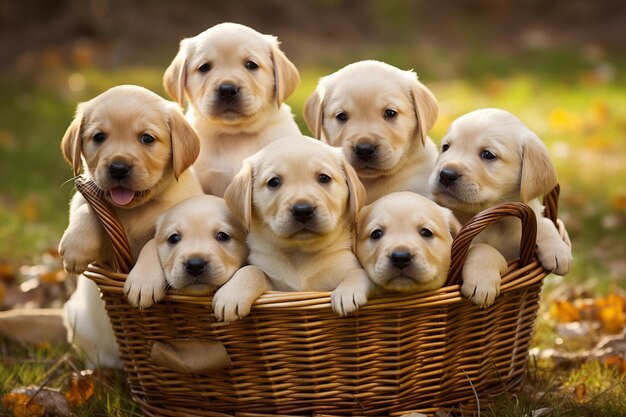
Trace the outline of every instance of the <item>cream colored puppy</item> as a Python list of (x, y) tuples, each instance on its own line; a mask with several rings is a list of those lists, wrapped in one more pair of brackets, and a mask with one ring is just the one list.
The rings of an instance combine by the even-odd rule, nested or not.
[[(267, 289), (286, 291), (332, 291), (332, 308), (341, 315), (345, 315), (366, 303), (370, 286), (368, 278), (352, 251), (353, 231), (358, 213), (363, 204), (364, 189), (352, 167), (346, 162), (340, 149), (331, 147), (311, 138), (300, 136), (284, 138), (273, 142), (245, 161), (242, 168), (226, 191), (225, 200), (233, 212), (243, 219), (248, 228), (249, 263), (253, 278), (248, 274), (241, 277), (246, 282), (238, 286), (236, 276), (215, 294), (216, 317), (229, 321), (246, 314), (255, 298)], [(240, 289), (258, 288), (242, 299)]]
[[(537, 258), (544, 268), (559, 275), (568, 274), (572, 263), (571, 247), (565, 242), (552, 222), (543, 216), (543, 207), (537, 198), (552, 190), (557, 183), (557, 174), (547, 149), (543, 142), (517, 118), (510, 113), (499, 109), (480, 109), (462, 116), (453, 122), (441, 143), (441, 152), (430, 180), (431, 190), (437, 202), (453, 210), (457, 218), (464, 223), (481, 211), (503, 202), (521, 202), (529, 204), (537, 214)], [(463, 279), (462, 292), (475, 303), (485, 307), (492, 304), (500, 289), (500, 278), (507, 268), (507, 260), (518, 258), (521, 229), (519, 220), (511, 218), (496, 222), (478, 235), (470, 249), (462, 273)]]
[(379, 61), (362, 61), (351, 64), (336, 72), (320, 79), (318, 86), (305, 104), (304, 117), (308, 126), (317, 138), (330, 145), (342, 147), (347, 160), (356, 170), (366, 189), (366, 203), (371, 203), (383, 195), (396, 191), (412, 191), (429, 196), (428, 179), (437, 157), (436, 147), (428, 135), (438, 116), (438, 104), (432, 93), (420, 82), (413, 71), (404, 71)]
[(391, 193), (364, 207), (359, 216), (356, 250), (357, 257), (371, 279), (381, 290), (406, 293), (435, 290), (442, 287), (447, 277), (450, 266), (452, 241), (460, 229), (460, 225), (451, 211), (416, 193), (403, 191)]
[[(199, 183), (188, 169), (199, 153), (199, 140), (193, 129), (185, 119), (178, 106), (141, 87), (127, 85), (112, 88), (91, 100), (78, 105), (75, 117), (62, 139), (61, 148), (64, 156), (73, 167), (75, 176), (79, 174), (84, 162), (85, 167), (83, 176), (93, 180), (103, 199), (112, 206), (127, 234), (135, 259), (143, 246), (154, 234), (156, 217), (175, 203), (188, 197), (202, 193)], [(119, 366), (115, 341), (96, 284), (81, 275), (75, 292), (65, 306), (66, 320), (71, 339), (84, 351), (92, 365)], [(91, 262), (113, 265), (110, 242), (96, 216), (80, 193), (76, 193), (71, 202), (69, 224), (61, 239), (59, 250), (65, 269), (71, 273), (81, 274)]]
[(157, 220), (155, 237), (144, 246), (135, 265), (129, 274), (124, 286), (124, 290), (131, 305), (145, 308), (163, 299), (168, 288), (199, 294), (209, 293), (214, 291), (229, 280), (237, 270), (243, 266), (248, 255), (243, 224), (228, 209), (222, 198), (207, 195), (188, 198), (175, 205), (160, 216)]
[(212, 27), (194, 37), (182, 40), (178, 53), (164, 74), (164, 86), (169, 95), (183, 106), (186, 98), (190, 105), (186, 116), (201, 137), (201, 153), (194, 166), (205, 193), (221, 197), (232, 178), (239, 170), (243, 160), (277, 138), (300, 134), (290, 109), (284, 102), (296, 88), (300, 80), (298, 70), (279, 48), (277, 37), (261, 34), (247, 26), (231, 23), (223, 23)]

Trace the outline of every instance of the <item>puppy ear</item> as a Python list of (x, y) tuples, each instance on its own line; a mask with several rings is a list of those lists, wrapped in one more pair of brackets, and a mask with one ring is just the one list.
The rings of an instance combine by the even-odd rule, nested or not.
[(437, 120), (438, 114), (438, 103), (432, 92), (416, 79), (412, 82), (411, 96), (417, 121), (416, 133), (419, 137), (423, 144), (425, 144), (427, 136)]
[(253, 164), (250, 158), (246, 158), (243, 162), (242, 167), (225, 190), (224, 199), (228, 207), (232, 213), (243, 221), (246, 232), (250, 229), (252, 218), (252, 197), (253, 175)]
[(360, 210), (363, 208), (366, 197), (366, 190), (353, 167), (344, 159), (342, 159), (342, 164), (349, 190), (349, 212), (351, 216), (351, 222), (355, 224), (357, 223)]
[(445, 214), (446, 219), (448, 224), (448, 228), (453, 239), (457, 236), (461, 228), (462, 227), (460, 223), (456, 218), (452, 211), (448, 209), (444, 209), (446, 213)]
[(299, 72), (295, 66), (279, 48), (279, 43), (276, 37), (267, 35), (270, 41), (270, 52), (273, 65), (273, 69), (275, 81), (275, 97), (277, 106), (280, 107), (283, 102), (294, 92), (300, 81)]
[(182, 108), (184, 105), (187, 73), (187, 49), (186, 40), (182, 40), (180, 44), (178, 52), (174, 59), (166, 70), (163, 77), (163, 86), (172, 99), (175, 100)]
[(548, 150), (546, 146), (534, 133), (530, 132), (531, 134), (522, 146), (522, 170), (520, 184), (520, 194), (521, 202), (527, 202), (535, 198), (548, 193), (555, 187), (558, 181), (556, 169), (552, 161)]
[(172, 104), (171, 106), (169, 122), (172, 154), (173, 166), (175, 178), (178, 179), (182, 172), (188, 168), (194, 163), (200, 152), (200, 141), (198, 135), (183, 115), (179, 108)]
[(61, 141), (61, 148), (63, 155), (66, 160), (73, 168), (74, 176), (78, 176), (80, 172), (82, 159), (81, 160), (82, 140), (81, 136), (82, 132), (83, 120), (84, 118), (82, 105), (79, 105), (73, 120), (67, 129)]
[(323, 111), (324, 101), (323, 96), (323, 92), (318, 88), (311, 94), (305, 103), (304, 108), (303, 115), (307, 126), (316, 139), (322, 139)]

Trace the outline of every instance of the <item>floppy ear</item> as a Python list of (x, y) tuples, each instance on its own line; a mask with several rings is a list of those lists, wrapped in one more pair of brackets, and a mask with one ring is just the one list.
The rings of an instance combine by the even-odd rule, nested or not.
[(82, 105), (79, 105), (74, 118), (64, 135), (61, 142), (61, 150), (65, 159), (73, 168), (74, 176), (78, 176), (80, 172), (82, 159), (81, 161), (82, 140), (81, 135), (84, 116), (83, 113)]
[(300, 81), (299, 72), (295, 66), (279, 48), (279, 43), (276, 37), (266, 35), (270, 40), (270, 52), (273, 65), (273, 69), (275, 81), (275, 93), (276, 103), (278, 107), (294, 92)]
[(200, 152), (200, 141), (198, 135), (183, 115), (180, 109), (171, 104), (169, 123), (172, 154), (173, 166), (175, 178), (178, 179), (182, 172), (188, 168), (194, 163)]
[(527, 202), (535, 198), (548, 193), (556, 186), (558, 181), (556, 169), (553, 164), (548, 150), (545, 145), (534, 133), (530, 132), (531, 134), (522, 146), (522, 168), (520, 184), (520, 194), (521, 202)]
[(351, 216), (351, 221), (354, 225), (357, 223), (360, 210), (363, 208), (366, 197), (366, 190), (353, 167), (342, 157), (342, 165), (349, 191), (349, 212)]
[(309, 97), (305, 103), (303, 114), (307, 126), (316, 139), (322, 140), (323, 110), (324, 101), (323, 96), (323, 92), (318, 87)]
[(243, 162), (242, 167), (225, 190), (224, 199), (228, 207), (235, 216), (242, 220), (246, 231), (250, 229), (252, 218), (252, 196), (253, 174), (253, 165), (250, 158), (246, 158)]
[(461, 228), (462, 227), (460, 223), (456, 218), (451, 210), (447, 209), (444, 210), (446, 211), (445, 216), (448, 224), (448, 228), (453, 239), (457, 236)]
[(416, 79), (415, 78), (411, 90), (411, 96), (417, 121), (417, 128), (416, 132), (423, 144), (425, 144), (428, 133), (434, 125), (438, 116), (438, 103), (432, 92)]
[(163, 77), (163, 84), (165, 89), (172, 99), (174, 100), (182, 107), (184, 106), (186, 81), (187, 75), (187, 56), (188, 56), (186, 44), (186, 40), (182, 40), (180, 43), (179, 50), (174, 59), (166, 70)]

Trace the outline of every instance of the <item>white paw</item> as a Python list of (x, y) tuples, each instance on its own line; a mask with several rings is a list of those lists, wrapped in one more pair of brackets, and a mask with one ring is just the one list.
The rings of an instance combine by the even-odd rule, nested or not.
[(499, 271), (495, 270), (471, 270), (466, 266), (463, 270), (463, 283), (461, 289), (462, 294), (471, 300), (475, 304), (483, 308), (487, 308), (494, 302), (496, 297), (500, 294), (500, 289), (501, 277)]
[(571, 249), (561, 238), (552, 238), (550, 239), (546, 239), (537, 242), (537, 249), (536, 254), (540, 263), (546, 270), (562, 276), (567, 274), (570, 270), (572, 266), (573, 260)]
[(214, 295), (212, 303), (214, 315), (217, 321), (232, 322), (241, 319), (249, 314), (252, 306), (256, 298), (248, 297), (241, 293), (234, 293), (225, 287), (221, 287)]
[(165, 280), (143, 279), (141, 274), (133, 274), (132, 271), (128, 276), (124, 286), (124, 292), (130, 304), (135, 307), (147, 308), (161, 300), (165, 297), (166, 289)]
[(84, 236), (84, 234), (66, 230), (59, 244), (59, 253), (63, 261), (63, 267), (68, 273), (81, 274), (86, 270), (89, 264), (97, 260), (100, 252), (100, 244), (98, 240)]
[(333, 311), (341, 316), (345, 316), (350, 313), (355, 311), (360, 307), (366, 304), (368, 300), (368, 296), (367, 289), (354, 286), (345, 286), (339, 285), (331, 294), (331, 304)]

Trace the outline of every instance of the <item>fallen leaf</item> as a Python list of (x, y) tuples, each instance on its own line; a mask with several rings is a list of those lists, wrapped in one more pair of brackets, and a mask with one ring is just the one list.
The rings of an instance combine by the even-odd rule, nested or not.
[(597, 300), (597, 304), (600, 309), (599, 314), (599, 318), (604, 332), (610, 334), (615, 334), (621, 331), (626, 323), (626, 316), (624, 309), (626, 303), (624, 299), (618, 295), (614, 294), (611, 294), (606, 297)]
[(71, 410), (67, 401), (63, 395), (57, 390), (46, 388), (31, 387), (23, 387), (15, 389), (3, 397), (3, 405), (12, 411), (14, 417), (40, 417), (44, 415), (48, 415), (67, 416), (71, 415)]
[(626, 361), (623, 356), (615, 355), (609, 355), (603, 358), (603, 363), (608, 367), (617, 369), (620, 374), (622, 375), (626, 374)]
[(575, 400), (580, 403), (582, 403), (585, 401), (586, 393), (586, 385), (583, 383), (577, 385), (574, 391)]
[(0, 281), (8, 283), (12, 283), (14, 281), (15, 277), (15, 272), (13, 266), (8, 262), (4, 261), (0, 261)]
[(65, 392), (65, 397), (70, 404), (76, 407), (83, 405), (93, 395), (95, 388), (95, 380), (92, 372), (84, 371), (79, 374), (73, 374), (68, 388)]
[(576, 307), (571, 302), (564, 300), (556, 300), (549, 308), (550, 314), (556, 321), (560, 323), (564, 323), (575, 322), (580, 321), (580, 313)]
[(32, 400), (31, 396), (22, 392), (11, 392), (4, 395), (2, 401), (3, 407), (10, 412), (12, 417), (40, 417), (44, 415), (46, 411), (44, 406)]

